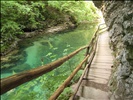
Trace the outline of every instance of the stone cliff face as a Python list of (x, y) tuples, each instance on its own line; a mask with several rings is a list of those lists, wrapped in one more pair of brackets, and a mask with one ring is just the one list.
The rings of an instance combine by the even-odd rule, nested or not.
[(104, 18), (106, 23), (109, 28), (110, 40), (110, 46), (113, 51), (114, 58), (114, 64), (112, 69), (112, 73), (109, 85), (110, 85), (110, 89), (112, 93), (111, 100), (133, 100), (133, 2), (131, 1), (107, 1), (103, 3), (102, 9)]

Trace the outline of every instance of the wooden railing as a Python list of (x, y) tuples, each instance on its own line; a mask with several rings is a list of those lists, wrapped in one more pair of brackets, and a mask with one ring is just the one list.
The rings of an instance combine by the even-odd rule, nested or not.
[(22, 84), (38, 77), (44, 74), (49, 72), (63, 64), (63, 63), (71, 58), (79, 52), (84, 49), (88, 47), (89, 46), (85, 46), (83, 47), (82, 47), (76, 50), (70, 54), (66, 56), (64, 56), (64, 57), (57, 60), (49, 64), (39, 67), (23, 72), (10, 76), (6, 78), (1, 79), (1, 88), (0, 86), (1, 94), (2, 94)]
[[(85, 64), (85, 67), (83, 72), (77, 84), (72, 96), (71, 96), (69, 100), (77, 100), (78, 98), (77, 99), (76, 95), (81, 84), (83, 79), (84, 79), (85, 76), (85, 78), (88, 77), (84, 75), (89, 75), (87, 73), (89, 72), (91, 63), (95, 55), (97, 46), (98, 39), (99, 35), (99, 31), (103, 30), (104, 29), (108, 29), (106, 26), (101, 29), (100, 30), (100, 26), (105, 25), (105, 23), (99, 25), (97, 30), (94, 35), (91, 41), (92, 45), (93, 44), (90, 49), (90, 47), (87, 48), (86, 55), (90, 55), (89, 59), (88, 60)], [(100, 33), (102, 33), (101, 31)]]
[[(102, 24), (99, 25), (97, 30), (93, 36), (93, 37), (90, 43), (88, 44), (90, 45), (84, 46), (76, 50), (68, 55), (61, 58), (53, 62), (43, 66), (39, 67), (26, 71), (10, 76), (6, 78), (1, 79), (1, 88), (0, 86), (1, 94), (2, 94), (22, 84), (38, 77), (49, 72), (63, 64), (63, 63), (71, 58), (77, 54), (84, 49), (86, 49), (87, 47), (86, 55), (85, 59), (77, 66), (71, 74), (64, 82), (53, 94), (49, 99), (50, 100), (55, 100), (62, 92), (68, 85), (72, 79), (81, 68), (85, 62), (85, 66), (89, 66), (90, 65), (93, 58), (95, 54), (98, 37), (98, 34), (97, 34), (99, 30), (101, 25), (104, 25)], [(88, 68), (89, 67), (85, 67), (85, 69), (84, 70)], [(80, 85), (81, 82), (77, 83)], [(79, 81), (82, 80), (81, 78)], [(75, 91), (75, 94), (74, 95), (77, 93)], [(83, 75), (85, 73), (84, 71)], [(74, 96), (72, 97), (74, 98)]]

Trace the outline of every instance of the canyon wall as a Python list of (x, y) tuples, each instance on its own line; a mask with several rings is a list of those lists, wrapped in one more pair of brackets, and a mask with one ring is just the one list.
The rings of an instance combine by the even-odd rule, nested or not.
[(106, 24), (109, 28), (110, 43), (110, 47), (113, 51), (114, 59), (114, 65), (113, 65), (111, 78), (109, 83), (110, 89), (110, 90), (112, 93), (111, 100), (133, 100), (133, 2), (131, 1), (104, 1), (101, 9), (102, 9), (103, 14), (105, 21)]

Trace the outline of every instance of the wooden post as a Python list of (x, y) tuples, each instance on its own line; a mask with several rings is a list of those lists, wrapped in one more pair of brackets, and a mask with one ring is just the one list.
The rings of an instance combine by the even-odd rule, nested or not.
[[(87, 56), (89, 53), (90, 47), (88, 45), (85, 56)], [(85, 69), (85, 65), (86, 66), (88, 61), (86, 60), (84, 67)]]

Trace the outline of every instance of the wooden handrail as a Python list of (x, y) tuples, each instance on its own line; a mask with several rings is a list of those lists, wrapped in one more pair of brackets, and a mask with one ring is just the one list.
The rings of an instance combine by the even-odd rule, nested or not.
[[(100, 26), (105, 25), (105, 23), (99, 24), (98, 27), (95, 33), (94, 33), (90, 43), (89, 43), (89, 47), (87, 48), (86, 53), (85, 55), (87, 55), (90, 54), (92, 52), (90, 51), (90, 47), (93, 47), (92, 44), (94, 41), (96, 39), (98, 35), (97, 33), (99, 32), (99, 30), (102, 30), (103, 28), (102, 29), (100, 29)], [(85, 64), (85, 67), (87, 63)], [(104, 28), (106, 28), (104, 27)]]
[(57, 60), (49, 64), (39, 67), (26, 71), (10, 76), (6, 78), (1, 79), (1, 88), (0, 86), (1, 94), (2, 94), (22, 84), (38, 77), (44, 74), (49, 72), (63, 64), (63, 63), (71, 58), (79, 52), (84, 49), (88, 47), (89, 46), (85, 46), (83, 47), (82, 47), (76, 50), (70, 54), (66, 56), (64, 56), (64, 57)]
[[(81, 84), (85, 74), (85, 72), (87, 74), (89, 72), (89, 69), (90, 69), (90, 65), (94, 57), (96, 51), (96, 48), (97, 48), (98, 36), (99, 36), (99, 34), (97, 34), (99, 30), (105, 29), (105, 27), (104, 28), (100, 29), (100, 26), (105, 24), (105, 23), (102, 24), (99, 24), (97, 31), (95, 33), (92, 39), (92, 41), (91, 41), (93, 43), (95, 39), (95, 43), (92, 45), (92, 50), (89, 52), (89, 50), (90, 48), (87, 48), (87, 51), (86, 51), (86, 56), (87, 54), (91, 54), (91, 56), (89, 58), (88, 62), (86, 62), (84, 70), (77, 84), (76, 88), (75, 88), (75, 90), (72, 96), (71, 97), (70, 100), (76, 100), (76, 98), (75, 97), (79, 88)], [(93, 51), (92, 53), (91, 51)], [(94, 54), (93, 54), (94, 53)], [(86, 72), (87, 72), (87, 73)]]
[(71, 74), (63, 83), (53, 94), (49, 99), (50, 100), (56, 100), (58, 97), (66, 87), (67, 85), (68, 87), (68, 85), (77, 72), (78, 72), (86, 60), (88, 59), (89, 55), (87, 55), (83, 61), (77, 66)]

